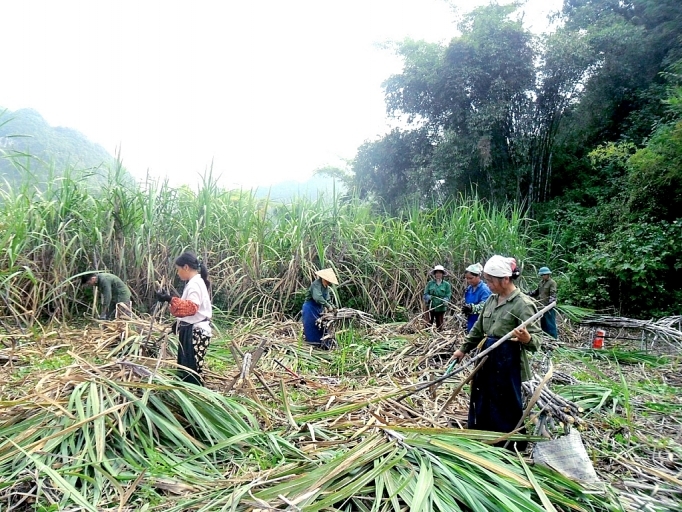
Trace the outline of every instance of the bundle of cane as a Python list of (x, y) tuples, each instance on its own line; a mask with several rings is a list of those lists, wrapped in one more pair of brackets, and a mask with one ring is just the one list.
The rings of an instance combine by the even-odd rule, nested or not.
[(316, 324), (320, 327), (328, 331), (333, 324), (348, 321), (356, 322), (362, 325), (371, 327), (377, 324), (373, 316), (365, 312), (351, 308), (340, 308), (322, 314), (316, 321)]
[[(574, 403), (554, 393), (545, 386), (541, 390), (536, 404), (546, 416), (550, 416), (564, 425), (571, 425), (582, 426), (586, 423), (579, 415), (584, 411)], [(532, 396), (540, 384), (540, 379), (536, 376), (532, 379), (522, 383), (522, 389), (528, 396)]]

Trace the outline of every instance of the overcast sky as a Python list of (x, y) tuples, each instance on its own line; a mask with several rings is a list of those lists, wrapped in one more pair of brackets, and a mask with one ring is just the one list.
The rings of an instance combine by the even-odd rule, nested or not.
[[(387, 125), (381, 82), (401, 69), (399, 61), (376, 43), (412, 37), (442, 43), (457, 35), (454, 22), (457, 15), (445, 0), (226, 0), (182, 2), (171, 0), (25, 0), (2, 2), (0, 105), (12, 110), (34, 108), (52, 125), (75, 128), (113, 154), (120, 149), (125, 167), (139, 179), (148, 171), (155, 176), (168, 176), (172, 184), (197, 184), (200, 175), (211, 165), (224, 186), (261, 186), (289, 179), (306, 180), (316, 168), (353, 158), (358, 145), (387, 131)], [(562, 0), (527, 0), (525, 21), (541, 32), (547, 12), (558, 9)], [(454, 0), (460, 14), (487, 0)]]

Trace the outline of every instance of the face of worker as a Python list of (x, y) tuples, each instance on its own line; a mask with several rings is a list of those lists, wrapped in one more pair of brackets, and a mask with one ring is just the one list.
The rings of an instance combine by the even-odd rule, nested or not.
[(183, 281), (187, 281), (193, 277), (193, 275), (189, 266), (187, 265), (180, 266), (176, 265), (176, 271), (178, 275), (179, 278)]
[(94, 286), (97, 282), (97, 277), (98, 276), (94, 275), (87, 281), (86, 280), (85, 286), (90, 287), (90, 286)]
[(320, 278), (321, 280), (322, 286), (325, 288), (329, 286), (329, 282), (324, 279), (325, 278)]
[(541, 276), (542, 280), (545, 281), (549, 280), (551, 276), (550, 274), (545, 274)]
[(441, 281), (442, 280), (444, 276), (444, 272), (443, 272), (439, 270), (434, 272), (434, 276), (437, 281)]
[(481, 280), (480, 275), (473, 274), (468, 272), (465, 273), (465, 278), (467, 285), (470, 285), (474, 287), (478, 286)]
[(501, 294), (505, 292), (507, 287), (507, 283), (509, 282), (509, 278), (506, 277), (500, 278), (484, 274), (484, 278), (489, 288), (493, 294)]

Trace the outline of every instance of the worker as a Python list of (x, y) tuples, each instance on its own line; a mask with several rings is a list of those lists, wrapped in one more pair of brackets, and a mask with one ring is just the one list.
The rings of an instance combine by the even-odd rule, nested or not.
[(322, 327), (316, 323), (326, 308), (328, 311), (336, 311), (335, 307), (329, 299), (329, 288), (331, 284), (338, 285), (338, 280), (333, 268), (325, 268), (315, 272), (316, 278), (310, 286), (307, 292), (305, 301), (302, 307), (302, 319), (305, 341), (314, 346), (320, 348), (327, 350), (332, 347), (332, 343), (327, 340), (323, 340), (326, 333)]
[[(542, 307), (544, 307), (557, 300), (557, 284), (552, 278), (552, 272), (548, 267), (544, 266), (539, 269), (538, 274), (541, 279), (537, 288), (528, 294), (532, 297), (537, 298)], [(555, 339), (558, 337), (558, 333), (556, 323), (556, 313), (553, 308), (544, 314), (541, 319), (541, 327), (544, 332)]]
[(212, 308), (211, 299), (209, 294), (210, 286), (207, 269), (204, 263), (191, 252), (185, 252), (174, 261), (178, 278), (186, 283), (181, 297), (174, 296), (166, 290), (156, 291), (157, 301), (169, 303), (171, 314), (177, 317), (177, 332), (179, 340), (177, 363), (181, 368), (179, 376), (183, 381), (198, 385), (203, 385), (202, 373), (205, 356), (211, 340), (212, 332), (210, 321), (212, 317)]
[(428, 274), (434, 278), (428, 282), (424, 292), (423, 299), (429, 309), (429, 323), (436, 325), (437, 330), (441, 330), (444, 322), (444, 316), (451, 298), (451, 286), (449, 282), (444, 279), (448, 273), (442, 265), (436, 265)]
[(467, 285), (464, 296), (464, 300), (465, 304), (462, 308), (462, 312), (467, 318), (466, 332), (468, 333), (476, 322), (486, 300), (492, 294), (487, 285), (481, 278), (481, 274), (483, 270), (483, 266), (478, 262), (467, 267), (465, 271), (465, 278)]
[(117, 276), (113, 274), (104, 272), (87, 272), (81, 276), (81, 284), (86, 287), (97, 287), (101, 296), (101, 308), (99, 316), (99, 320), (113, 320), (119, 317), (125, 316), (129, 317), (132, 311), (131, 306), (131, 293), (127, 285)]
[[(476, 346), (482, 351), (494, 344), (498, 339), (513, 331), (512, 337), (488, 354), (488, 358), (472, 379), (467, 428), (508, 433), (515, 429), (523, 414), (521, 382), (532, 377), (527, 353), (538, 350), (542, 331), (537, 321), (525, 327), (519, 327), (521, 323), (533, 316), (537, 311), (534, 302), (519, 290), (514, 283), (520, 274), (515, 259), (494, 255), (486, 263), (483, 270), (485, 280), (492, 293), (485, 303), (479, 317), (460, 348), (452, 356), (459, 361)], [(525, 449), (525, 443), (516, 443), (519, 450)]]

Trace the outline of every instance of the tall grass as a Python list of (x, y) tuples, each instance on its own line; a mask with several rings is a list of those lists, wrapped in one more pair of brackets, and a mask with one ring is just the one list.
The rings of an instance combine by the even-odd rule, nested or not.
[(19, 189), (4, 185), (0, 193), (0, 290), (18, 314), (53, 315), (60, 319), (82, 314), (81, 293), (73, 277), (89, 269), (109, 270), (129, 282), (136, 307), (143, 309), (151, 305), (155, 283), (162, 278), (174, 279), (173, 258), (190, 248), (206, 259), (214, 286), (214, 304), (227, 314), (255, 315), (264, 313), (297, 314), (305, 291), (318, 267), (334, 266), (341, 280), (337, 292), (342, 304), (364, 310), (383, 318), (392, 318), (397, 307), (418, 310), (421, 305), (420, 299), (430, 267), (443, 263), (452, 273), (456, 292), (463, 291), (462, 272), (467, 265), (496, 253), (512, 255), (522, 262), (528, 259), (531, 239), (529, 223), (518, 206), (495, 207), (476, 198), (459, 197), (436, 209), (408, 206), (399, 218), (378, 213), (371, 204), (352, 198), (318, 196), (314, 201), (303, 196), (286, 203), (256, 198), (251, 191), (222, 189), (209, 170), (196, 190), (149, 179), (138, 185), (126, 182), (120, 168), (112, 170), (98, 189), (91, 190), (79, 174), (69, 172), (40, 189), (28, 175)]

